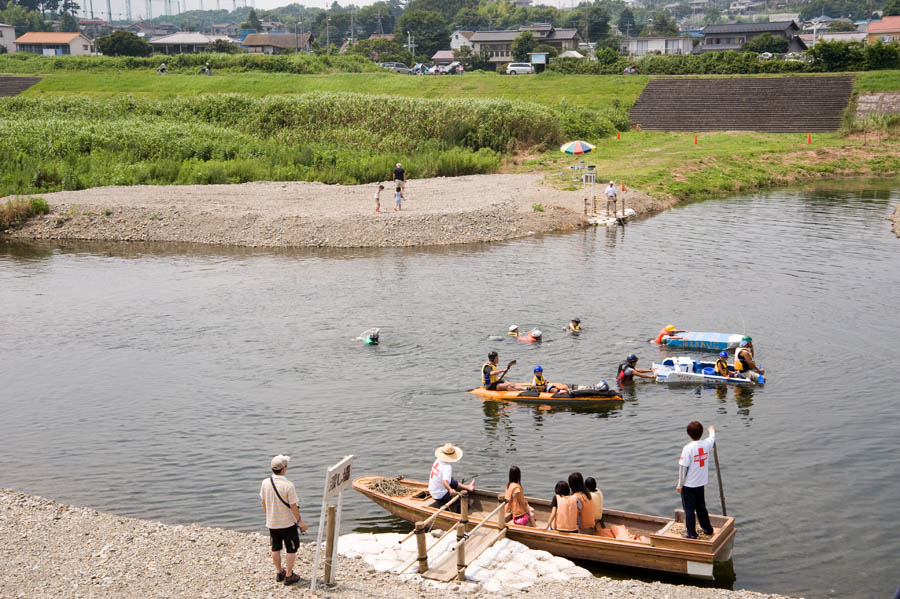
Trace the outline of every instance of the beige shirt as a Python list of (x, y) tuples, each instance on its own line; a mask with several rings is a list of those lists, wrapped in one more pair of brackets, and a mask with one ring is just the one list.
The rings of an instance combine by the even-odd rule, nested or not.
[[(260, 497), (265, 504), (266, 526), (270, 529), (278, 529), (289, 528), (297, 523), (295, 518), (289, 507), (285, 505), (278, 497), (273, 488), (271, 478), (266, 478), (261, 482)], [(278, 488), (278, 492), (283, 499), (290, 504), (299, 504), (294, 484), (284, 476), (274, 474), (273, 478)]]
[[(593, 506), (593, 513), (595, 522), (601, 520), (602, 516), (603, 504), (603, 497), (602, 493), (599, 489), (596, 491), (591, 491), (591, 499)], [(592, 525), (585, 523), (586, 528)]]

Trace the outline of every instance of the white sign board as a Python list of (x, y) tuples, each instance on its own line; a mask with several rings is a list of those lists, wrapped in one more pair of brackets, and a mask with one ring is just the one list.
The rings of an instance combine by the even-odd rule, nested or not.
[(338, 499), (335, 521), (335, 539), (333, 546), (332, 554), (329, 558), (331, 563), (330, 579), (325, 581), (328, 584), (333, 584), (336, 570), (337, 546), (337, 536), (339, 538), (342, 507), (343, 492), (350, 483), (354, 456), (350, 455), (345, 457), (338, 463), (327, 470), (322, 502), (311, 581), (310, 592), (315, 592), (320, 562), (320, 556), (325, 528), (325, 517), (329, 499), (337, 495)]

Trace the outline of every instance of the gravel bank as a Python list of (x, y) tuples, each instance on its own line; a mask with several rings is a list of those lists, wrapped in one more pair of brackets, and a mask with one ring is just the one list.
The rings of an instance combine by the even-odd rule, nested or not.
[[(439, 245), (503, 240), (535, 234), (570, 230), (584, 226), (582, 191), (560, 191), (543, 183), (544, 174), (496, 174), (408, 181), (403, 211), (394, 213), (393, 191), (389, 182), (382, 194), (382, 214), (374, 214), (375, 184), (340, 186), (306, 182), (260, 182), (232, 185), (106, 187), (42, 195), (51, 204), (51, 214), (33, 219), (21, 228), (7, 232), (10, 238), (121, 241), (181, 242), (254, 247), (381, 247)], [(672, 203), (656, 200), (638, 191), (625, 192), (626, 204), (640, 214), (668, 207)], [(543, 204), (544, 212), (534, 212), (532, 204)]]
[[(0, 597), (21, 598), (141, 597), (242, 598), (306, 597), (314, 549), (311, 543), (303, 544), (297, 558), (297, 570), (304, 579), (290, 588), (275, 583), (266, 536), (198, 526), (174, 526), (102, 513), (90, 509), (67, 506), (46, 499), (9, 490), (0, 490)], [(606, 598), (631, 596), (649, 599), (783, 599), (776, 595), (633, 581), (617, 581), (606, 578), (582, 578), (563, 583), (540, 583), (528, 589), (528, 597), (551, 597), (555, 599)], [(498, 596), (469, 585), (452, 585), (437, 587), (402, 580), (396, 575), (377, 573), (360, 559), (342, 559), (339, 564), (338, 585), (319, 594), (338, 599), (397, 599)]]

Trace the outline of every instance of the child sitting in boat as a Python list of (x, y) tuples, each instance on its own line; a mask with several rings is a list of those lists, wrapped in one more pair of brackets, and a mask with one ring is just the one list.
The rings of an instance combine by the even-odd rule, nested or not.
[(558, 393), (563, 392), (567, 392), (568, 388), (564, 385), (549, 384), (543, 376), (543, 371), (542, 366), (538, 365), (533, 369), (533, 380), (531, 385), (531, 389), (541, 392)]
[(585, 483), (581, 472), (572, 472), (568, 478), (568, 483), (571, 493), (579, 499), (581, 505), (578, 510), (578, 519), (577, 517), (578, 530), (583, 534), (593, 534), (595, 527), (595, 519), (592, 499), (590, 491), (585, 487)]
[(725, 351), (721, 351), (717, 360), (715, 364), (715, 371), (716, 375), (728, 378), (735, 376), (733, 372), (729, 370), (727, 362), (728, 353)]
[(525, 497), (523, 489), (521, 485), (521, 472), (518, 466), (512, 465), (509, 470), (508, 483), (506, 487), (505, 494), (507, 501), (504, 507), (505, 513), (511, 513), (513, 523), (518, 525), (527, 526), (534, 526), (534, 510), (528, 503)]
[(587, 477), (584, 482), (586, 488), (590, 493), (591, 501), (593, 505), (594, 514), (594, 529), (599, 535), (599, 530), (603, 528), (602, 522), (603, 506), (603, 496), (602, 492), (598, 490), (596, 482), (593, 477)]
[(555, 493), (554, 498), (551, 504), (551, 512), (546, 529), (573, 533), (578, 532), (578, 516), (583, 508), (581, 500), (575, 495), (571, 493), (569, 485), (566, 481), (557, 481), (555, 488)]

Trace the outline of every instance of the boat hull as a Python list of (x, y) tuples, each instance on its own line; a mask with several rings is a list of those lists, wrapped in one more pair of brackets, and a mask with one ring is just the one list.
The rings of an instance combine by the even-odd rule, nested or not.
[[(672, 358), (667, 358), (662, 362), (652, 362), (652, 368), (658, 383), (681, 384), (761, 385), (765, 384), (766, 378), (761, 375), (746, 378), (742, 376), (736, 376), (726, 377), (715, 374), (715, 363), (698, 361), (688, 357), (681, 356)], [(733, 365), (729, 365), (729, 369), (733, 374), (734, 370)]]
[[(651, 543), (607, 538), (593, 535), (545, 530), (544, 526), (550, 510), (550, 501), (528, 498), (529, 503), (536, 510), (538, 527), (529, 527), (507, 523), (507, 537), (520, 542), (533, 549), (543, 550), (562, 557), (650, 570), (709, 580), (713, 580), (713, 562), (724, 562), (730, 559), (736, 530), (732, 517), (709, 515), (715, 530), (713, 537), (707, 540), (685, 539), (667, 532), (674, 524), (684, 520), (683, 511), (677, 509), (674, 519), (613, 510), (604, 510), (604, 522), (625, 525), (631, 531), (645, 535)], [(427, 483), (402, 479), (402, 483), (411, 487), (415, 492), (403, 497), (390, 497), (368, 487), (370, 483), (383, 477), (367, 476), (356, 479), (353, 483), (354, 488), (391, 514), (410, 522), (424, 521), (437, 511), (426, 494)], [(469, 524), (474, 526), (497, 505), (497, 496), (488, 492), (476, 491), (469, 496), (470, 507)], [(443, 511), (435, 520), (434, 527), (446, 530), (458, 524), (460, 515)], [(493, 519), (484, 526), (498, 528), (500, 523)]]
[(495, 391), (487, 390), (483, 387), (478, 387), (467, 392), (483, 398), (501, 401), (508, 401), (526, 404), (535, 404), (557, 406), (588, 406), (607, 405), (612, 403), (625, 401), (623, 397), (616, 392), (611, 390), (600, 391), (596, 390), (581, 390), (568, 393), (546, 393), (511, 391)]
[(709, 332), (686, 332), (677, 334), (680, 339), (672, 339), (664, 338), (665, 344), (669, 347), (705, 351), (719, 351), (737, 348), (742, 338), (741, 334), (732, 334)]

